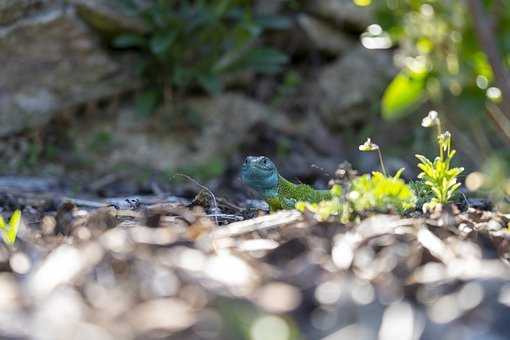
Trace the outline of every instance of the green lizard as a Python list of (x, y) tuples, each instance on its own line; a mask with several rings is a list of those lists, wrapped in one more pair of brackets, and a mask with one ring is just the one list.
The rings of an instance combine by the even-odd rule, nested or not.
[(282, 209), (293, 209), (295, 205), (298, 201), (317, 202), (324, 200), (331, 199), (331, 193), (327, 190), (316, 190), (309, 186), (304, 184), (295, 184), (285, 179), (279, 174), (277, 169), (273, 162), (268, 158), (263, 156), (248, 156), (242, 165), (241, 176), (243, 182), (258, 192), (269, 205), (271, 211)]

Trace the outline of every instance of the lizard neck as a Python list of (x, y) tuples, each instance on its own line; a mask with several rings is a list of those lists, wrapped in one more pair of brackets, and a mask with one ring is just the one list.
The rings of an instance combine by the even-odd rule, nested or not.
[(279, 196), (279, 184), (281, 176), (276, 172), (270, 176), (255, 180), (251, 180), (250, 186), (258, 192), (265, 200)]
[(265, 199), (269, 199), (277, 197), (280, 193), (280, 185), (285, 179), (278, 174), (277, 176), (277, 180), (273, 186), (262, 189), (260, 192), (264, 198)]
[(280, 175), (278, 175), (278, 186), (277, 184), (279, 194), (283, 192), (287, 192), (290, 190), (295, 188), (296, 186), (297, 185), (287, 180), (283, 177)]

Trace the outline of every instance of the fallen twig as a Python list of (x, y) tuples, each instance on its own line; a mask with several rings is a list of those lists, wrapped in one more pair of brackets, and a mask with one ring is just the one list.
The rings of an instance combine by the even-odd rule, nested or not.
[[(174, 175), (174, 177), (176, 176), (180, 176), (190, 181), (204, 190), (211, 196), (213, 202), (213, 206), (211, 209), (214, 214), (219, 213), (219, 210), (216, 198), (213, 192), (208, 188), (201, 184), (190, 176), (183, 174), (179, 173)], [(217, 216), (214, 216), (216, 225), (220, 225), (219, 224)]]
[(302, 219), (302, 214), (295, 210), (285, 210), (273, 214), (257, 217), (249, 220), (232, 223), (212, 233), (212, 238), (214, 239), (231, 237), (256, 231), (274, 228), (293, 223), (295, 223)]

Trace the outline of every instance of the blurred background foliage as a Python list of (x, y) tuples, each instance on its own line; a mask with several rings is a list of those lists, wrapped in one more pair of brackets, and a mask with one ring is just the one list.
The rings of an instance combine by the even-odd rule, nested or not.
[[(466, 1), (448, 1), (388, 0), (384, 1), (352, 0), (355, 5), (374, 10), (375, 20), (360, 37), (362, 44), (369, 49), (397, 48), (394, 59), (399, 72), (387, 87), (381, 100), (381, 113), (386, 120), (396, 120), (418, 111), (427, 105), (440, 109), (461, 130), (472, 130), (472, 143), (486, 155), (491, 155), (492, 142), (501, 147), (501, 139), (505, 142), (510, 139), (508, 118), (492, 104), (500, 104), (503, 98), (486, 54), (477, 38), (471, 14)], [(302, 8), (299, 2), (289, 1), (288, 11), (277, 15), (260, 15), (252, 11), (253, 1), (246, 0), (202, 1), (156, 1), (151, 3), (120, 0), (130, 11), (131, 15), (141, 16), (146, 24), (147, 30), (144, 34), (122, 34), (114, 39), (113, 46), (120, 48), (135, 48), (144, 56), (136, 68), (146, 82), (146, 90), (139, 98), (139, 112), (147, 114), (154, 111), (161, 102), (197, 89), (202, 89), (213, 95), (223, 91), (225, 77), (232, 73), (247, 71), (270, 74), (281, 73), (289, 58), (286, 52), (258, 44), (267, 29), (285, 30), (291, 26), (291, 20)], [(510, 63), (510, 45), (505, 37), (509, 36), (510, 4), (500, 1), (483, 1), (488, 14), (485, 24), (494, 31), (494, 39), (506, 66)], [(283, 91), (300, 77), (290, 70), (282, 80)], [(491, 130), (497, 130), (500, 138), (490, 138)], [(488, 128), (488, 134), (479, 133), (480, 127)]]
[[(491, 125), (486, 123), (492, 114), (491, 103), (501, 103), (502, 94), (494, 77), (492, 68), (477, 36), (473, 21), (476, 16), (464, 1), (387, 1), (377, 3), (378, 20), (393, 42), (399, 45), (395, 60), (401, 71), (387, 89), (383, 101), (383, 115), (389, 119), (394, 119), (410, 113), (415, 105), (427, 100), (432, 105), (439, 108), (446, 114), (450, 113), (458, 126), (462, 128), (465, 123), (478, 130), (481, 126)], [(509, 33), (508, 21), (510, 17), (509, 4), (503, 1), (485, 1), (485, 10), (490, 16), (485, 15), (485, 22), (494, 32), (494, 40), (506, 65), (509, 63), (509, 46), (507, 37)], [(496, 118), (496, 128), (501, 128), (500, 123)], [(478, 140), (480, 147), (486, 143)]]
[[(471, 172), (497, 173), (504, 181), (509, 158), (510, 124), (510, 86), (507, 69), (510, 64), (510, 3), (501, 0), (467, 1), (369, 0), (199, 0), (179, 1), (159, 0), (65, 1), (65, 11), (49, 2), (38, 0), (39, 8), (22, 2), (2, 10), (1, 25), (7, 27), (10, 41), (0, 37), (0, 43), (15, 60), (4, 56), (6, 67), (5, 79), (0, 133), (4, 174), (21, 173), (33, 174), (36, 168), (50, 174), (71, 176), (77, 171), (86, 178), (110, 172), (131, 172), (141, 167), (143, 181), (155, 170), (166, 174), (184, 170), (198, 179), (225, 178), (215, 185), (235, 182), (237, 166), (247, 153), (264, 154), (274, 158), (288, 177), (314, 181), (333, 171), (338, 163), (346, 159), (365, 172), (377, 168), (377, 157), (356, 153), (356, 146), (367, 137), (374, 137), (386, 152), (390, 172), (406, 166), (405, 176), (414, 177), (418, 172), (413, 153), (431, 156), (434, 149), (433, 134), (420, 129), (419, 122), (431, 110), (437, 110), (446, 128), (452, 133), (459, 155), (458, 163)], [(29, 34), (15, 21), (24, 19), (29, 28), (33, 14), (36, 34)], [(55, 14), (44, 23), (34, 20), (41, 10)], [(17, 59), (28, 67), (14, 68)], [(68, 70), (54, 65), (76, 65)], [(87, 30), (74, 21), (86, 22)], [(75, 66), (90, 64), (90, 69)], [(15, 46), (26, 46), (18, 52)]]
[(477, 164), (492, 178), (498, 178), (497, 183), (487, 181), (486, 186), (499, 191), (504, 181), (505, 163), (509, 161), (508, 144), (510, 137), (508, 128), (510, 122), (508, 82), (508, 67), (510, 63), (509, 25), (510, 15), (510, 3), (503, 1), (388, 1), (375, 1), (378, 22), (384, 30), (379, 31), (380, 36), (389, 37), (398, 48), (395, 57), (395, 63), (400, 69), (399, 73), (388, 86), (382, 99), (382, 114), (387, 119), (398, 119), (427, 104), (442, 111), (452, 129), (466, 135), (472, 147)]
[(267, 28), (284, 29), (289, 27), (289, 20), (282, 16), (257, 15), (251, 11), (251, 1), (241, 0), (201, 1), (156, 1), (150, 4), (141, 4), (131, 0), (121, 0), (131, 13), (142, 18), (148, 31), (143, 34), (123, 34), (115, 38), (113, 45), (119, 48), (137, 48), (143, 57), (137, 66), (138, 73), (144, 78), (147, 88), (139, 98), (137, 107), (142, 114), (152, 113), (163, 101), (198, 88), (204, 90), (213, 95), (221, 92), (223, 88), (222, 78), (236, 72), (251, 71), (270, 74), (280, 72), (282, 64), (287, 63), (287, 57), (284, 53), (269, 47), (257, 46), (257, 41)]

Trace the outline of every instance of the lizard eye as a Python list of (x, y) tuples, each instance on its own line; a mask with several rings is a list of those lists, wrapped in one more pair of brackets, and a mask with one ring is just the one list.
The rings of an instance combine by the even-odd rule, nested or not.
[(268, 159), (266, 158), (264, 158), (262, 162), (264, 164), (262, 165), (267, 165), (268, 163)]

